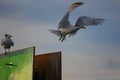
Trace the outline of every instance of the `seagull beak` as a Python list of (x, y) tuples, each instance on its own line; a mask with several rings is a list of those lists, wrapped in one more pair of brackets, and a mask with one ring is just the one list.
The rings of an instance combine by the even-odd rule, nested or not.
[(86, 29), (86, 27), (84, 26), (80, 26), (80, 28)]
[(81, 5), (85, 4), (82, 2), (77, 3), (80, 5)]
[(10, 38), (14, 36), (11, 35), (8, 35)]

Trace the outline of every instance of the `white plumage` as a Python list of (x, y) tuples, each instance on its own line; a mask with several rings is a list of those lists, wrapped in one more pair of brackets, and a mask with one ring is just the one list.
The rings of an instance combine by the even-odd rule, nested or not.
[(5, 34), (5, 38), (1, 40), (1, 46), (3, 46), (5, 50), (5, 54), (7, 54), (6, 48), (7, 50), (8, 48), (8, 52), (10, 52), (11, 45), (12, 46), (14, 46), (14, 43), (12, 39), (11, 38), (12, 36), (8, 34)]
[(74, 3), (70, 6), (68, 11), (67, 12), (63, 17), (61, 21), (60, 21), (58, 25), (58, 29), (56, 30), (50, 30), (50, 31), (60, 37), (59, 40), (60, 41), (62, 42), (67, 39), (66, 38), (67, 35), (72, 36), (76, 34), (78, 30), (82, 28), (85, 29), (86, 29), (87, 26), (98, 25), (103, 23), (104, 21), (104, 19), (94, 18), (85, 16), (79, 17), (75, 24), (76, 25), (71, 25), (69, 20), (69, 16), (71, 12), (79, 6), (85, 3), (82, 2), (76, 2)]

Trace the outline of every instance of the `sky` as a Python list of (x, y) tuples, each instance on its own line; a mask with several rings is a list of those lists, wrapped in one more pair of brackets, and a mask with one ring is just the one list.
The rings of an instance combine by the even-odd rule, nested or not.
[[(62, 80), (120, 80), (120, 52), (120, 21), (120, 9), (119, 11), (120, 5), (120, 0), (0, 0), (0, 40), (4, 39), (4, 34), (7, 33), (13, 35), (12, 39), (14, 40), (15, 46), (11, 48), (12, 51), (25, 48), (28, 47), (35, 46), (36, 48), (36, 55), (45, 53), (61, 51), (62, 53)], [(79, 1), (86, 3), (76, 9), (71, 14), (69, 18), (72, 25), (73, 23), (73, 26), (75, 22), (79, 16), (86, 16), (105, 19), (107, 20), (101, 25), (97, 26), (91, 26), (86, 29), (82, 29), (78, 31), (78, 32), (75, 36), (71, 37), (67, 37), (67, 39), (64, 43), (59, 42), (58, 37), (47, 30), (52, 29), (57, 29), (57, 26), (59, 22), (65, 14), (72, 3)], [(3, 47), (0, 47), (0, 53), (4, 53), (4, 51)]]

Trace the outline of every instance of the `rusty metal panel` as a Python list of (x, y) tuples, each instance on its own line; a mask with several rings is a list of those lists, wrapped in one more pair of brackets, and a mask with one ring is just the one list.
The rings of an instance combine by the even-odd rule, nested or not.
[(61, 52), (55, 52), (51, 53), (48, 53), (40, 55), (36, 55), (34, 59), (34, 80), (61, 80)]

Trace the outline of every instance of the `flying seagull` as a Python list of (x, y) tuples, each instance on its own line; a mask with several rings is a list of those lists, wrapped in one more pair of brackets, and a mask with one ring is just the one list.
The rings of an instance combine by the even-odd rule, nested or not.
[(11, 45), (12, 46), (14, 46), (14, 43), (12, 39), (11, 38), (12, 36), (8, 34), (5, 34), (5, 38), (1, 40), (1, 46), (3, 46), (5, 50), (5, 54), (7, 54), (6, 48), (7, 50), (8, 48), (8, 52), (10, 52)]
[(62, 41), (66, 40), (66, 36), (68, 35), (69, 37), (75, 35), (76, 34), (78, 30), (82, 28), (82, 29), (86, 29), (88, 25), (89, 26), (98, 25), (103, 23), (104, 21), (104, 19), (96, 18), (89, 17), (87, 16), (83, 16), (79, 17), (75, 24), (73, 25), (72, 26), (69, 20), (69, 17), (71, 13), (72, 11), (73, 13), (73, 9), (74, 10), (78, 7), (84, 4), (83, 2), (76, 2), (72, 4), (71, 5), (69, 8), (69, 9), (63, 17), (61, 21), (60, 21), (58, 25), (58, 29), (56, 30), (48, 30), (51, 32), (55, 34), (59, 37), (59, 41), (64, 42)]

